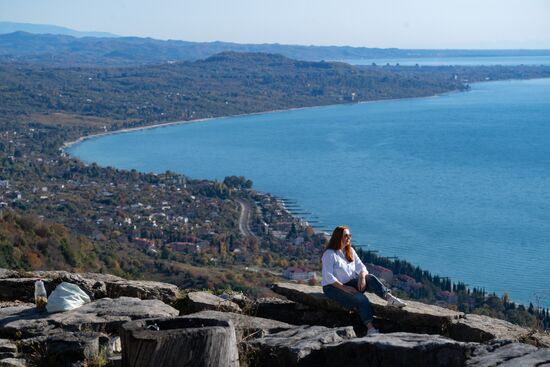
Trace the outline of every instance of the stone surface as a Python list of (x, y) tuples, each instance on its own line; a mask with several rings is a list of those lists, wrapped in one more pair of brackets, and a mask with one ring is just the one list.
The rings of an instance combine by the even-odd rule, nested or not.
[(348, 366), (397, 367), (401, 366), (406, 367), (455, 367), (463, 366), (467, 357), (476, 345), (472, 343), (462, 343), (438, 335), (403, 333), (391, 333), (389, 334), (379, 334), (374, 336), (347, 340), (339, 344), (327, 345), (320, 351), (320, 355), (314, 355), (307, 365), (326, 366)]
[(99, 338), (101, 334), (96, 332), (72, 332), (60, 331), (45, 336), (41, 336), (20, 340), (20, 347), (23, 355), (39, 354), (35, 356), (40, 358), (41, 365), (52, 366), (65, 366), (85, 360), (93, 360), (99, 356), (100, 348)]
[[(439, 334), (446, 334), (453, 321), (460, 319), (464, 314), (436, 306), (434, 306), (412, 301), (407, 301), (407, 307), (400, 309), (386, 306), (386, 301), (371, 293), (366, 293), (372, 305), (376, 317), (380, 319), (377, 325), (380, 329), (387, 332), (396, 331), (407, 331), (420, 333)], [(325, 296), (320, 286), (313, 286), (291, 283), (277, 283), (272, 286), (273, 291), (284, 296), (293, 301), (307, 305), (317, 309), (324, 309), (330, 311), (343, 311), (344, 309), (341, 305)]]
[(16, 357), (17, 353), (17, 348), (15, 344), (11, 341), (6, 339), (0, 339), (0, 359), (2, 359)]
[(190, 318), (198, 318), (231, 321), (235, 327), (238, 342), (244, 339), (262, 337), (267, 334), (289, 329), (296, 327), (290, 324), (274, 320), (234, 313), (230, 312), (208, 311), (203, 311), (191, 314), (183, 317)]
[(506, 340), (498, 340), (486, 345), (480, 345), (473, 351), (472, 355), (468, 361), (466, 366), (473, 367), (484, 367), (497, 366), (511, 359), (521, 357), (527, 354), (537, 351), (536, 347), (526, 344), (516, 343)]
[(503, 320), (492, 318), (487, 316), (472, 314), (467, 314), (461, 318), (453, 321), (448, 333), (451, 338), (462, 341), (485, 342), (497, 339), (525, 342), (538, 346), (545, 347), (550, 347), (550, 339), (547, 334), (539, 333), (534, 333), (527, 329)]
[(40, 313), (33, 307), (24, 306), (16, 307), (11, 307), (0, 309), (0, 336), (5, 336), (10, 338), (19, 337), (29, 337), (47, 334), (59, 329), (70, 331), (78, 331), (84, 328), (89, 330), (113, 332), (123, 323), (132, 320), (156, 317), (174, 317), (178, 315), (178, 311), (158, 300), (141, 300), (137, 298), (122, 297), (117, 299), (104, 298), (90, 303), (71, 311), (50, 314), (46, 313)]
[(202, 291), (197, 292), (191, 292), (187, 294), (187, 307), (188, 311), (193, 312), (199, 312), (205, 310), (227, 311), (230, 312), (241, 312), (240, 307), (235, 303), (221, 298), (208, 292)]
[(371, 337), (355, 338), (352, 327), (332, 329), (315, 326), (303, 326), (293, 329), (252, 340), (248, 342), (251, 366), (265, 366), (269, 367), (290, 366), (311, 367), (334, 366), (370, 366), (377, 367), (392, 366), (423, 367), (438, 366), (452, 367), (464, 366), (466, 359), (477, 345), (473, 343), (462, 343), (438, 335), (403, 333), (379, 334)]
[(34, 302), (34, 287), (35, 281), (39, 280), (39, 278), (4, 278), (0, 280), (0, 300), (5, 301), (14, 301), (16, 300), (28, 302)]
[(279, 298), (270, 297), (257, 299), (253, 304), (251, 308), (252, 314), (260, 317), (272, 319), (292, 324), (301, 325), (317, 325), (329, 327), (336, 327), (354, 325), (360, 325), (361, 321), (358, 315), (347, 310), (342, 309), (330, 311), (305, 305), (297, 302)]
[(194, 317), (179, 317), (167, 319), (153, 319), (137, 320), (123, 324), (120, 329), (122, 344), (122, 367), (140, 367), (161, 366), (165, 367), (188, 366), (216, 366), (239, 367), (239, 359), (235, 329), (231, 321)]
[(519, 366), (524, 367), (550, 367), (550, 348), (544, 348), (536, 351), (532, 353), (516, 358), (507, 361), (498, 366), (500, 367), (515, 367)]
[[(550, 347), (550, 336), (544, 333), (534, 332), (506, 321), (476, 314), (464, 314), (436, 306), (413, 301), (407, 301), (407, 307), (400, 309), (386, 306), (386, 302), (374, 294), (366, 293), (374, 309), (376, 327), (385, 332), (408, 332), (444, 335), (458, 341), (483, 343), (497, 339), (502, 339), (527, 343), (540, 347)], [(293, 301), (298, 302), (318, 310), (328, 310), (330, 315), (339, 312), (338, 317), (342, 325), (357, 325), (358, 319), (346, 315), (340, 305), (324, 296), (321, 287), (289, 283), (275, 283), (271, 289)], [(304, 323), (313, 324), (324, 324), (325, 320), (312, 320), (304, 317)], [(309, 315), (315, 315), (311, 311)]]
[(129, 297), (134, 297), (142, 299), (159, 299), (166, 303), (171, 303), (175, 301), (177, 296), (178, 290), (177, 286), (171, 284), (151, 281), (139, 281), (127, 280), (113, 275), (105, 274), (88, 273), (76, 274), (64, 271), (40, 271), (20, 273), (3, 269), (0, 272), (0, 300), (9, 300), (34, 301), (34, 282), (39, 279), (43, 279), (45, 283), (48, 294), (60, 283), (64, 281), (76, 284), (80, 287), (94, 299), (105, 298), (103, 297), (116, 298), (124, 296)]
[(309, 356), (313, 353), (318, 353), (327, 344), (339, 343), (352, 338), (356, 336), (352, 327), (345, 327), (332, 329), (321, 326), (301, 326), (274, 334), (267, 335), (264, 337), (250, 340), (247, 344), (247, 351), (251, 361), (251, 366), (303, 366), (310, 365), (308, 361), (313, 359)]
[(0, 367), (26, 367), (27, 365), (25, 360), (23, 359), (11, 358), (7, 358), (5, 359), (1, 359), (0, 362)]

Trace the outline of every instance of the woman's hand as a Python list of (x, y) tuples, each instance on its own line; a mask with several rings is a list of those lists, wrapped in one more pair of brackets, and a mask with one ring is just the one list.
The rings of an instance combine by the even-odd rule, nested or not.
[(365, 272), (361, 272), (359, 275), (358, 280), (358, 289), (360, 292), (364, 292), (366, 289), (367, 284), (366, 277), (367, 274)]
[(348, 293), (352, 295), (356, 294), (357, 292), (358, 294), (358, 290), (351, 286), (347, 286), (343, 285), (343, 290)]

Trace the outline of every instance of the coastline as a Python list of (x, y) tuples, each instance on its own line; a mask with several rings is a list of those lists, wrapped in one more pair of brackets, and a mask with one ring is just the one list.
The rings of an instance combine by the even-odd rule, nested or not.
[[(74, 145), (84, 142), (84, 141), (110, 135), (129, 133), (144, 130), (160, 128), (172, 126), (207, 122), (212, 120), (242, 117), (268, 114), (309, 109), (349, 105), (348, 106), (363, 104), (369, 104), (394, 101), (407, 100), (411, 100), (437, 98), (458, 93), (465, 93), (470, 91), (470, 88), (462, 90), (458, 89), (426, 96), (407, 97), (380, 99), (347, 103), (332, 104), (312, 106), (295, 107), (254, 112), (231, 115), (184, 120), (165, 122), (129, 128), (120, 129), (82, 136), (75, 140), (66, 142), (59, 148), (62, 153), (68, 154), (65, 150), (70, 148)], [(465, 84), (468, 86), (479, 84), (483, 84), (499, 82), (506, 82), (550, 79), (548, 78), (534, 78), (530, 79), (512, 79), (490, 80), (481, 81)]]
[[(149, 125), (127, 128), (120, 129), (87, 135), (80, 137), (73, 141), (64, 142), (59, 149), (63, 153), (70, 154), (66, 150), (87, 140), (99, 138), (111, 135), (129, 133), (144, 130), (173, 126), (207, 122), (213, 120), (262, 115), (300, 110), (309, 109), (327, 108), (337, 106), (350, 106), (362, 104), (369, 104), (394, 101), (407, 100), (427, 99), (431, 98), (440, 97), (457, 93), (467, 92), (470, 90), (462, 90), (458, 89), (427, 96), (393, 98), (381, 99), (348, 103), (332, 104), (312, 106), (296, 107), (270, 110), (232, 115), (226, 115), (217, 117), (213, 117), (157, 123)], [(488, 81), (479, 83), (487, 83)]]

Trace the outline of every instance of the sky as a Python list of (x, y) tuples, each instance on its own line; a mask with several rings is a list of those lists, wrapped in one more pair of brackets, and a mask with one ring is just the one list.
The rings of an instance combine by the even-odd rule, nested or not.
[(374, 47), (423, 48), (453, 48), (486, 49), (499, 48), (550, 49), (550, 0), (348, 0), (344, 1), (322, 0), (145, 0), (0, 0), (0, 21), (58, 25), (82, 31), (101, 31), (122, 35), (195, 41), (225, 41), (243, 43), (273, 43), (313, 45), (344, 45)]

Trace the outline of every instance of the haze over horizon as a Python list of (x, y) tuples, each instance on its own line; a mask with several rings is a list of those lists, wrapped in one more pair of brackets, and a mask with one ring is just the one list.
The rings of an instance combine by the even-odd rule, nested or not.
[(471, 0), (455, 1), (420, 0), (413, 3), (402, 0), (396, 0), (384, 3), (369, 1), (352, 0), (343, 6), (327, 0), (311, 1), (298, 1), (282, 0), (276, 3), (262, 3), (250, 0), (242, 0), (237, 3), (224, 2), (217, 0), (205, 0), (199, 3), (183, 3), (172, 0), (159, 0), (153, 3), (142, 0), (112, 2), (101, 0), (90, 3), (79, 0), (68, 3), (61, 0), (42, 1), (30, 0), (23, 3), (12, 0), (0, 0), (1, 21), (55, 25), (82, 31), (108, 32), (124, 36), (133, 36), (192, 41), (221, 41), (241, 43), (271, 43), (313, 45), (328, 45), (366, 47), (428, 49), (550, 49), (550, 2), (542, 0), (489, 0), (482, 2)]

